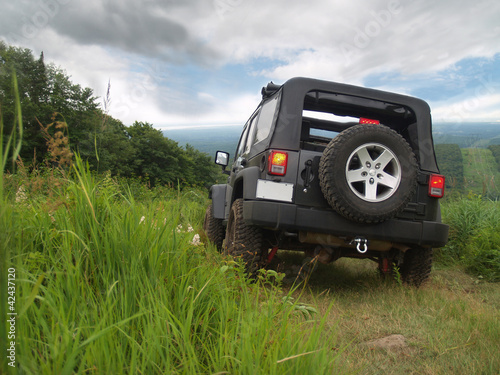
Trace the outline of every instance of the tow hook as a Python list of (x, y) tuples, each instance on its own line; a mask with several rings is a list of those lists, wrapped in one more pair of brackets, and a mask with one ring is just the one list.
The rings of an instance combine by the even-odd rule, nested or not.
[(368, 248), (368, 240), (364, 238), (360, 237), (356, 237), (351, 243), (351, 244), (356, 243), (356, 249), (359, 253), (364, 254), (367, 252)]

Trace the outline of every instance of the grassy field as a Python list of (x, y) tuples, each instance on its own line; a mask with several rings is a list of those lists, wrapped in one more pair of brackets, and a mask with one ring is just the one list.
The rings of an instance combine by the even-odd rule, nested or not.
[(498, 199), (500, 196), (500, 174), (497, 163), (491, 151), (492, 150), (481, 148), (466, 148), (462, 150), (464, 173), (464, 188), (465, 192), (471, 192), (478, 195), (487, 196), (493, 199)]
[[(271, 284), (264, 274), (257, 283), (250, 284), (243, 276), (241, 268), (231, 260), (222, 258), (212, 246), (201, 245), (196, 235), (207, 203), (206, 191), (164, 189), (137, 191), (108, 177), (94, 177), (79, 160), (68, 177), (57, 171), (48, 171), (42, 176), (6, 176), (0, 216), (1, 266), (0, 306), (1, 368), (5, 374), (164, 374), (188, 374), (227, 373), (231, 374), (326, 373), (335, 369), (335, 354), (323, 336), (325, 319), (311, 319), (310, 308)], [(15, 344), (15, 361), (4, 356), (12, 340)], [(6, 318), (9, 312), (15, 312), (17, 317), (13, 332)], [(14, 288), (8, 290), (6, 277), (15, 273)]]
[[(444, 204), (442, 216), (452, 224), (450, 245), (442, 251), (429, 283), (419, 289), (409, 288), (398, 283), (380, 280), (374, 262), (342, 260), (330, 265), (319, 265), (306, 283), (292, 286), (279, 283), (282, 276), (271, 270), (261, 274), (256, 282), (249, 282), (244, 276), (240, 265), (218, 253), (211, 244), (206, 244), (200, 227), (208, 200), (206, 191), (193, 189), (179, 190), (161, 187), (149, 190), (141, 182), (94, 175), (80, 159), (76, 157), (76, 164), (70, 169), (41, 168), (29, 172), (20, 165), (16, 175), (3, 175), (0, 181), (0, 308), (0, 373), (9, 374), (413, 374), (500, 374), (500, 284), (485, 282), (499, 277), (500, 214), (498, 202), (488, 202), (474, 195)], [(366, 342), (394, 334), (402, 335), (406, 345), (397, 349), (375, 349)], [(285, 267), (300, 266), (303, 257), (293, 253), (279, 253)], [(467, 158), (485, 166), (485, 155), (478, 153)], [(6, 161), (0, 147), (0, 167)], [(461, 267), (478, 276), (468, 276)], [(15, 324), (7, 322), (15, 313)], [(475, 173), (472, 164), (467, 173)]]
[[(342, 259), (330, 265), (319, 265), (304, 290), (296, 291), (296, 295), (301, 295), (301, 300), (316, 307), (322, 315), (327, 316), (325, 336), (335, 342), (337, 351), (347, 347), (338, 360), (338, 365), (347, 373), (379, 374), (499, 374), (500, 367), (500, 285), (481, 281), (466, 274), (458, 267), (440, 268), (439, 264), (433, 270), (430, 282), (418, 289), (409, 288), (395, 283), (381, 282), (375, 264), (366, 260)], [(396, 334), (404, 336), (407, 346), (394, 349), (375, 349), (363, 343)], [(289, 253), (281, 256), (285, 263), (300, 264), (301, 257)]]
[[(1, 357), (3, 373), (48, 374), (158, 374), (162, 373), (183, 374), (332, 374), (435, 374), (466, 373), (497, 374), (500, 370), (500, 326), (499, 322), (500, 286), (472, 278), (458, 268), (435, 269), (430, 283), (418, 290), (380, 280), (371, 261), (342, 260), (331, 265), (320, 265), (308, 282), (297, 289), (278, 285), (264, 274), (256, 284), (245, 280), (238, 265), (218, 254), (212, 245), (199, 245), (195, 236), (199, 231), (207, 199), (204, 191), (165, 189), (148, 190), (136, 184), (123, 184), (107, 176), (95, 177), (80, 163), (68, 177), (51, 170), (36, 176), (12, 176), (6, 178), (0, 220), (2, 252), (2, 278), (0, 307), (1, 317), (7, 316), (6, 268), (16, 269), (16, 369), (11, 369), (5, 356)], [(408, 347), (394, 351), (367, 348), (362, 343), (392, 334), (402, 334), (406, 339)], [(295, 254), (281, 254), (286, 264), (300, 264), (302, 257)], [(0, 337), (5, 337), (9, 326), (1, 326)], [(2, 353), (8, 352), (2, 340)]]

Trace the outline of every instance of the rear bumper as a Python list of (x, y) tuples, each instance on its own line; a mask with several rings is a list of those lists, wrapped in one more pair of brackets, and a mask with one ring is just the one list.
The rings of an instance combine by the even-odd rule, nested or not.
[(244, 201), (244, 219), (248, 224), (262, 226), (277, 230), (299, 230), (319, 232), (345, 237), (362, 237), (372, 240), (381, 240), (411, 245), (416, 245), (428, 247), (442, 247), (447, 243), (449, 226), (438, 222), (424, 221), (413, 221), (397, 219), (393, 219), (377, 224), (362, 224), (351, 221), (331, 210), (324, 210), (284, 203), (265, 201)]

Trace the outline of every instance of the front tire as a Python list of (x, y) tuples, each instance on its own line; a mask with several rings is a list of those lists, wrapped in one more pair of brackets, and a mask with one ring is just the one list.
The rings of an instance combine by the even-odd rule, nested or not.
[(236, 259), (242, 259), (245, 266), (245, 271), (250, 277), (254, 276), (262, 264), (264, 256), (262, 248), (262, 242), (263, 238), (262, 231), (259, 227), (247, 225), (243, 219), (243, 199), (236, 199), (232, 206), (227, 227), (225, 245), (227, 254)]
[(209, 241), (213, 243), (216, 247), (219, 252), (223, 251), (222, 250), (222, 244), (224, 237), (224, 228), (221, 219), (214, 218), (213, 213), (213, 207), (211, 203), (207, 208), (204, 220), (203, 227)]

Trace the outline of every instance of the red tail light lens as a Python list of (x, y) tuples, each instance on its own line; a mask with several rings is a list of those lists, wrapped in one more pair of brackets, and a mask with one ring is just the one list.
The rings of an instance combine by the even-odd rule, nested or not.
[(372, 119), (364, 118), (360, 118), (359, 120), (359, 124), (380, 124), (380, 122), (381, 121)]
[(434, 174), (430, 176), (429, 182), (429, 186), (428, 195), (432, 197), (438, 198), (442, 198), (444, 194), (445, 182), (445, 177), (441, 175), (436, 175)]
[(276, 151), (272, 151), (269, 155), (268, 160), (268, 173), (272, 175), (276, 175), (283, 176), (286, 174), (288, 154), (285, 152)]

